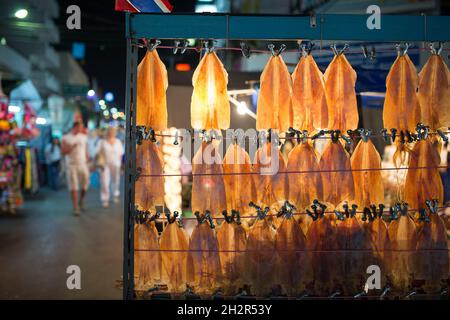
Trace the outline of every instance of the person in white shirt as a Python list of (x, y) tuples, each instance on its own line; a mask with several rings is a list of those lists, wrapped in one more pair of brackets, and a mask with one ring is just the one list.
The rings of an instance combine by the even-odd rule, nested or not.
[(124, 149), (121, 141), (116, 136), (116, 127), (108, 127), (105, 138), (98, 141), (96, 151), (97, 166), (100, 170), (100, 182), (101, 188), (100, 197), (103, 207), (109, 207), (110, 195), (110, 189), (111, 187), (115, 203), (119, 203), (120, 189), (120, 177), (122, 157), (124, 153)]
[[(61, 148), (62, 155), (65, 155), (66, 161), (66, 169), (68, 189), (71, 193), (73, 208), (73, 212), (76, 216), (80, 214), (80, 209), (84, 211), (84, 198), (89, 186), (90, 173), (88, 165), (89, 159), (87, 144), (88, 137), (81, 122), (75, 122), (71, 131), (67, 134), (63, 136)], [(78, 192), (80, 192), (79, 198), (78, 196)]]
[(46, 145), (45, 150), (45, 157), (47, 166), (48, 174), (48, 179), (49, 185), (53, 190), (57, 190), (59, 187), (60, 165), (61, 155), (60, 141), (57, 137), (53, 137), (51, 142)]

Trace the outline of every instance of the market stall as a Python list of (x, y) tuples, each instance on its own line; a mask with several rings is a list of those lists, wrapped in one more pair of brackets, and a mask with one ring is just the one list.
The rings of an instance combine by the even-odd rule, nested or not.
[[(381, 29), (368, 29), (367, 15), (265, 16), (215, 14), (126, 14), (127, 55), (124, 265), (124, 298), (220, 299), (305, 298), (359, 299), (445, 297), (448, 291), (449, 257), (447, 233), (442, 215), (448, 206), (444, 199), (444, 184), (438, 170), (447, 170), (449, 164), (440, 162), (439, 152), (448, 141), (450, 118), (450, 99), (448, 69), (442, 57), (449, 52), (441, 44), (449, 39), (450, 16), (405, 16), (383, 15)], [(386, 78), (386, 90), (381, 117), (383, 129), (379, 131), (367, 126), (360, 117), (355, 89), (357, 74), (345, 56), (352, 54), (370, 56), (365, 45), (359, 52), (349, 52), (347, 42), (392, 42), (391, 50), (397, 53)], [(227, 91), (228, 75), (217, 53), (240, 52), (249, 59), (261, 53), (269, 58), (260, 79), (256, 113), (234, 102), (256, 117), (256, 129), (248, 131), (230, 130), (230, 97)], [(193, 75), (190, 129), (168, 130), (166, 91), (168, 86), (167, 71), (158, 54), (158, 50), (172, 50), (175, 55), (190, 49), (198, 52), (200, 61)], [(192, 176), (191, 217), (185, 217), (177, 204), (168, 202), (164, 187), (183, 176)], [(182, 147), (181, 153), (192, 161), (192, 172), (184, 173), (167, 165), (167, 159), (176, 154), (164, 155), (161, 146), (169, 138)], [(409, 42), (422, 42), (421, 50), (430, 52), (430, 58), (418, 73), (408, 54)], [(322, 74), (314, 60), (314, 44), (322, 49), (323, 41), (331, 41), (332, 60)], [(291, 75), (281, 56), (288, 50), (298, 52), (300, 59)], [(374, 140), (390, 145), (392, 152), (383, 154), (390, 160), (382, 162)], [(250, 48), (248, 40), (265, 41), (265, 48)], [(192, 47), (183, 39), (200, 39), (201, 46)], [(138, 63), (138, 49), (147, 50), (144, 58)], [(225, 40), (225, 46), (215, 47), (214, 40)], [(160, 45), (160, 39), (174, 41), (172, 45)]]

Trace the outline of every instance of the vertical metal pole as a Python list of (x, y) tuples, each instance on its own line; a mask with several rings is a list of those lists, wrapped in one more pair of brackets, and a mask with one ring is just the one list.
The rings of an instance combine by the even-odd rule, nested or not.
[[(125, 192), (124, 215), (124, 246), (123, 250), (124, 254), (123, 269), (123, 299), (134, 299), (134, 219), (135, 197), (136, 149), (136, 94), (137, 90), (136, 85), (137, 70), (138, 48), (132, 44), (132, 40), (127, 33), (126, 84), (126, 123), (125, 166)], [(126, 22), (128, 27), (130, 16), (131, 15), (127, 14)]]

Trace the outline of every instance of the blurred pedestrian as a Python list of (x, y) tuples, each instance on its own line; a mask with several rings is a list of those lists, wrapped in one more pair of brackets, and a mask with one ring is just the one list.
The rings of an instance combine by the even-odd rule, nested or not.
[[(71, 193), (71, 197), (73, 206), (73, 211), (74, 215), (80, 215), (80, 210), (84, 210), (84, 198), (89, 186), (89, 181), (90, 175), (88, 163), (89, 163), (89, 157), (87, 143), (88, 138), (83, 125), (81, 122), (76, 121), (73, 126), (72, 130), (70, 132), (63, 136), (61, 148), (62, 155), (65, 155), (66, 161), (66, 169), (68, 189)], [(78, 198), (78, 192), (80, 193)]]
[(100, 199), (104, 208), (109, 207), (110, 195), (110, 187), (112, 190), (113, 200), (115, 203), (119, 203), (120, 189), (120, 182), (121, 162), (124, 149), (121, 141), (116, 136), (116, 127), (109, 127), (106, 132), (105, 138), (100, 140), (97, 144), (96, 159), (96, 164), (100, 171), (101, 178), (100, 179), (101, 190), (100, 195)]
[(60, 166), (61, 158), (61, 152), (60, 141), (57, 137), (53, 137), (50, 143), (47, 144), (45, 148), (45, 156), (47, 167), (49, 187), (54, 190), (58, 190), (59, 186), (60, 169), (61, 165)]

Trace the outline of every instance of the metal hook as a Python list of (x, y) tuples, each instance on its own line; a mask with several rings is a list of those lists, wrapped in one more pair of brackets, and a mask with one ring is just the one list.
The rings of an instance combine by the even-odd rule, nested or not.
[[(175, 40), (174, 42), (174, 46), (173, 53), (175, 54), (177, 53), (179, 49), (181, 49), (180, 53), (183, 54), (184, 54), (187, 49), (189, 42), (187, 40), (183, 40), (182, 42), (179, 40)], [(182, 45), (180, 48), (180, 43), (182, 43)]]
[(147, 49), (150, 51), (152, 51), (156, 49), (161, 43), (161, 41), (157, 39), (154, 42), (150, 41), (147, 42)]
[(244, 42), (240, 42), (241, 51), (243, 56), (246, 58), (250, 58), (251, 52), (251, 51), (248, 45)]
[(173, 143), (174, 145), (178, 145), (179, 144), (178, 140), (179, 134), (178, 133), (178, 129), (175, 133), (174, 142)]
[(286, 45), (285, 44), (281, 44), (279, 48), (279, 49), (276, 50), (274, 44), (270, 44), (269, 43), (268, 48), (271, 53), (273, 57), (278, 56), (286, 49)]

